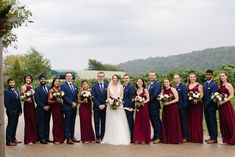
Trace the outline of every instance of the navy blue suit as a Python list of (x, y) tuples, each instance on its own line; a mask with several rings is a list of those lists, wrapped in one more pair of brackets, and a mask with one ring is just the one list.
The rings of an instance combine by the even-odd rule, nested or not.
[(187, 112), (188, 102), (188, 98), (187, 93), (188, 95), (188, 90), (186, 86), (182, 83), (178, 83), (180, 84), (176, 86), (176, 90), (178, 91), (179, 99), (178, 103), (180, 118), (182, 131), (183, 137), (184, 139), (188, 139), (188, 127)]
[(72, 84), (73, 88), (73, 89), (69, 86), (68, 82), (66, 82), (61, 86), (61, 90), (64, 91), (65, 95), (63, 98), (63, 110), (65, 117), (64, 124), (65, 138), (68, 139), (73, 139), (74, 137), (75, 128), (75, 124), (77, 112), (77, 106), (74, 108), (72, 108), (72, 104), (74, 101), (77, 105), (78, 103), (78, 90), (75, 84)]
[(162, 137), (162, 125), (160, 117), (160, 103), (157, 99), (158, 96), (161, 92), (161, 84), (157, 81), (155, 81), (151, 83), (148, 88), (150, 96), (150, 101), (148, 106), (149, 110), (149, 112), (150, 120), (154, 130), (154, 133), (153, 138), (156, 139), (156, 138), (161, 139)]
[(51, 110), (47, 111), (44, 110), (44, 107), (47, 106), (48, 106), (48, 92), (50, 89), (50, 87), (45, 85), (45, 88), (48, 90), (43, 89), (42, 84), (35, 89), (35, 100), (37, 105), (36, 109), (38, 121), (38, 127), (39, 137), (41, 141), (44, 140), (49, 140), (50, 124)]
[(203, 96), (204, 109), (205, 117), (208, 130), (210, 138), (210, 139), (215, 140), (217, 140), (218, 134), (217, 127), (216, 112), (217, 108), (217, 104), (213, 102), (213, 100), (211, 98), (212, 94), (218, 91), (218, 86), (214, 80), (211, 80), (210, 83), (206, 82), (204, 84), (204, 98)]
[(18, 122), (19, 116), (21, 112), (22, 114), (22, 109), (21, 104), (19, 91), (14, 89), (14, 90), (10, 88), (8, 90), (4, 91), (4, 104), (6, 109), (6, 113), (8, 118), (8, 122), (6, 130), (6, 143), (8, 144), (13, 141), (16, 140), (16, 133)]
[[(124, 107), (133, 108), (134, 108), (133, 102), (132, 100), (136, 93), (136, 91), (134, 87), (134, 85), (133, 87), (130, 83), (126, 86), (124, 86), (123, 98), (124, 106)], [(133, 133), (134, 123), (133, 112), (131, 111), (125, 110), (129, 126), (131, 135), (131, 138)]]
[[(105, 124), (106, 112), (106, 108), (102, 110), (99, 109), (99, 106), (103, 104), (106, 104), (107, 94), (107, 90), (108, 84), (104, 82), (103, 89), (100, 88), (100, 84), (98, 82), (93, 85), (91, 93), (92, 93), (94, 106), (94, 120), (96, 136), (97, 141), (99, 139), (103, 139), (105, 131)], [(101, 130), (100, 128), (101, 125)]]

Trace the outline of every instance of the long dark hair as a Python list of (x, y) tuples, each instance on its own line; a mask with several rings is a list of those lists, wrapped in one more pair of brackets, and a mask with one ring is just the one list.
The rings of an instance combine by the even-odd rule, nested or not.
[(136, 83), (136, 85), (135, 85), (138, 90), (138, 88), (137, 81), (140, 80), (144, 83), (143, 84), (142, 87), (145, 88), (146, 88), (146, 84), (144, 79), (140, 78), (137, 78)]
[(51, 85), (51, 88), (55, 87), (54, 86), (54, 84), (56, 80), (60, 80), (59, 77), (55, 77), (55, 79), (54, 77)]
[(24, 83), (26, 83), (26, 78), (29, 77), (30, 77), (31, 81), (31, 83), (33, 83), (33, 79), (32, 75), (28, 74), (27, 73), (24, 77)]
[(167, 80), (169, 81), (170, 85), (171, 88), (172, 86), (170, 80), (166, 77), (164, 77), (162, 84), (163, 82), (163, 90), (166, 90), (166, 87), (164, 85), (164, 81)]
[(85, 79), (81, 81), (81, 90), (83, 85), (85, 83), (87, 83), (89, 86), (89, 83), (87, 79)]

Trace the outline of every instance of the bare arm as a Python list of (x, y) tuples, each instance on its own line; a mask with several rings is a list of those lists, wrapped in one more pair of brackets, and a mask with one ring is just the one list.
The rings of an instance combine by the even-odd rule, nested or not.
[(48, 104), (51, 105), (55, 103), (57, 101), (53, 100), (53, 94), (52, 96), (53, 91), (51, 89), (48, 93)]
[(150, 101), (150, 97), (149, 92), (146, 88), (145, 90), (145, 94), (147, 98), (144, 103), (144, 104), (149, 102)]
[(110, 87), (108, 87), (107, 90), (107, 99), (111, 98), (110, 97)]
[(179, 98), (177, 90), (175, 88), (171, 88), (172, 91), (175, 98), (175, 99), (169, 102), (169, 104), (173, 104), (178, 102), (179, 100)]
[(203, 98), (204, 94), (203, 90), (203, 86), (200, 84), (198, 88), (198, 89), (200, 93), (200, 98)]
[(121, 89), (120, 96), (120, 101), (124, 100), (123, 99), (123, 86), (121, 85), (120, 91)]

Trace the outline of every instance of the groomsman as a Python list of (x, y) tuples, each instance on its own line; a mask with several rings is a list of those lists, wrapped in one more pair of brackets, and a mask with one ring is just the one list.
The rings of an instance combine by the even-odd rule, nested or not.
[(63, 110), (65, 117), (64, 121), (64, 125), (65, 139), (67, 140), (67, 144), (74, 144), (74, 142), (81, 142), (74, 137), (75, 131), (75, 124), (77, 112), (78, 98), (78, 90), (75, 84), (72, 83), (73, 76), (71, 72), (67, 72), (65, 78), (66, 76), (66, 82), (62, 85), (61, 86), (61, 90), (64, 91), (65, 95), (63, 98)]
[(92, 90), (91, 92), (94, 99), (93, 98), (94, 108), (94, 118), (96, 137), (96, 143), (100, 143), (104, 136), (105, 130), (106, 109), (107, 89), (108, 85), (108, 84), (104, 82), (105, 75), (104, 72), (99, 72), (97, 75), (98, 79), (97, 77), (98, 82), (93, 85)]
[(42, 144), (46, 144), (51, 141), (49, 139), (50, 126), (50, 122), (51, 112), (50, 107), (48, 104), (48, 92), (50, 89), (50, 87), (45, 84), (47, 84), (47, 80), (46, 76), (42, 75), (40, 75), (39, 78), (40, 85), (35, 89), (35, 100), (37, 104), (36, 110), (37, 114), (38, 122), (38, 128), (40, 143)]
[(182, 131), (183, 137), (183, 143), (186, 143), (188, 139), (188, 124), (187, 115), (188, 99), (188, 95), (187, 97), (188, 92), (187, 87), (181, 82), (181, 78), (179, 74), (175, 74), (174, 77), (174, 82), (176, 86), (176, 90), (178, 91), (179, 98), (178, 105), (180, 118)]
[[(134, 108), (132, 100), (135, 95), (135, 88), (130, 82), (130, 78), (129, 74), (125, 74), (123, 77), (124, 83), (124, 96), (123, 94), (124, 107), (130, 108), (130, 109)], [(131, 140), (132, 138), (134, 124), (133, 111), (131, 111), (125, 110), (129, 126), (131, 135)]]
[(9, 146), (16, 146), (18, 142), (19, 143), (21, 143), (16, 140), (16, 133), (18, 122), (19, 117), (22, 113), (22, 110), (20, 98), (20, 94), (18, 90), (16, 89), (15, 88), (15, 81), (12, 79), (8, 79), (7, 84), (8, 82), (8, 89), (4, 91), (4, 104), (6, 109), (6, 113), (8, 118), (8, 122), (6, 130), (6, 145)]
[(217, 105), (211, 98), (212, 94), (218, 91), (218, 86), (214, 80), (213, 79), (213, 71), (211, 70), (207, 70), (206, 73), (206, 77), (207, 81), (204, 84), (204, 95), (203, 100), (205, 117), (208, 130), (210, 138), (207, 140), (205, 141), (209, 144), (217, 143), (218, 132), (217, 129), (217, 124), (216, 115)]
[(149, 109), (149, 114), (151, 123), (154, 130), (154, 134), (152, 140), (154, 144), (157, 144), (161, 142), (162, 136), (162, 125), (160, 117), (160, 103), (157, 99), (157, 98), (161, 92), (161, 84), (157, 81), (157, 77), (155, 71), (154, 73), (153, 71), (149, 73), (150, 84), (148, 87), (149, 92), (150, 96), (150, 99), (148, 107)]

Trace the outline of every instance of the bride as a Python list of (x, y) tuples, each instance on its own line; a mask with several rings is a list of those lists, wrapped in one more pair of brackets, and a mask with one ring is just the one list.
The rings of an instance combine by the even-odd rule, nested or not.
[[(101, 143), (105, 144), (120, 145), (126, 145), (130, 144), (130, 133), (128, 123), (125, 112), (123, 108), (123, 106), (121, 106), (117, 109), (116, 110), (110, 109), (109, 105), (106, 110), (106, 123), (105, 134), (103, 139)], [(107, 90), (107, 99), (119, 99), (121, 102), (123, 98), (123, 87), (120, 82), (119, 79), (118, 75), (113, 75), (110, 83)]]

